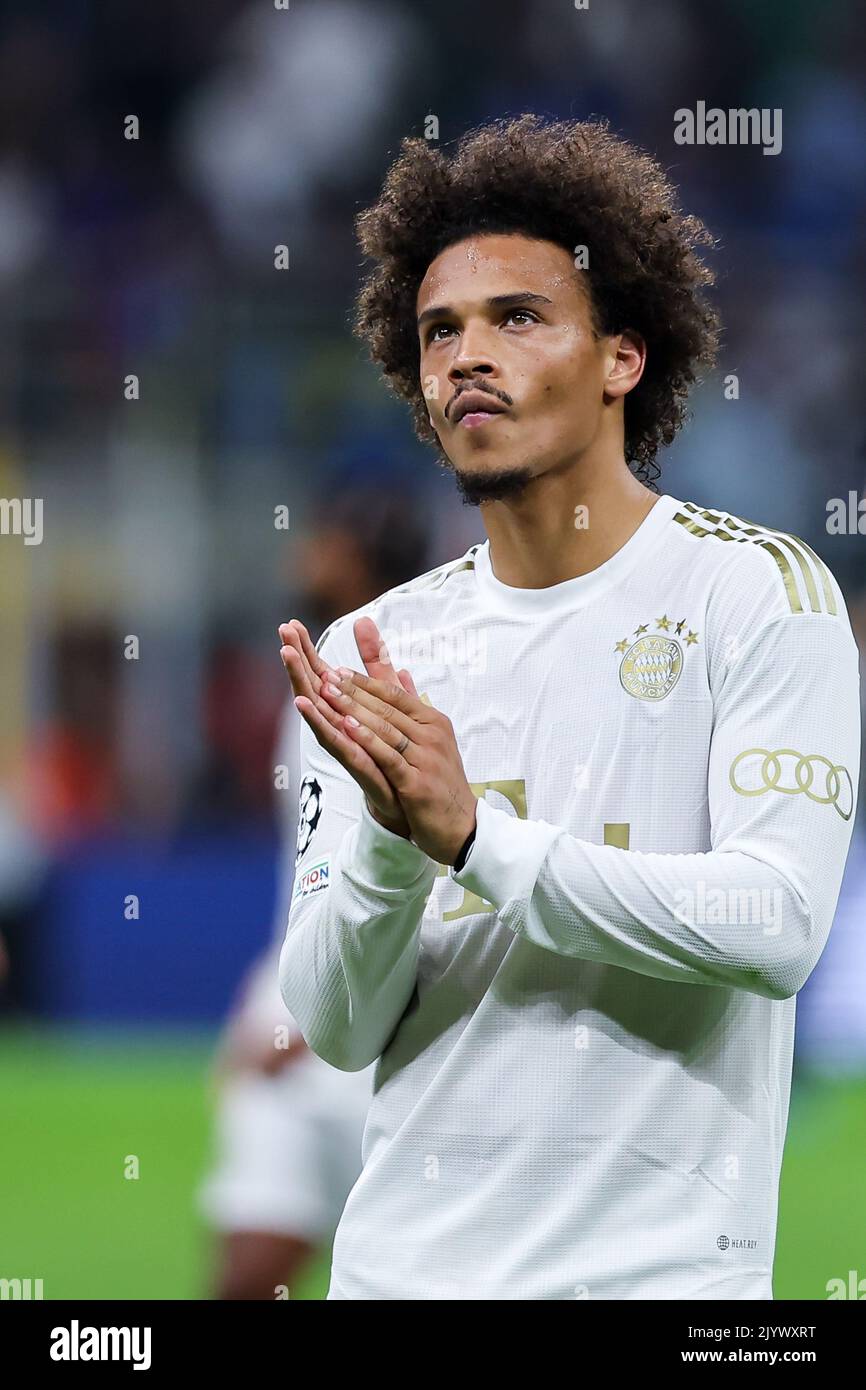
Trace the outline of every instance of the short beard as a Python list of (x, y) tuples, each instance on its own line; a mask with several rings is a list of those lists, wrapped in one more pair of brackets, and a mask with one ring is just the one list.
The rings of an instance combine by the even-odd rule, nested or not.
[(453, 476), (464, 505), (477, 506), (484, 502), (515, 499), (522, 495), (535, 476), (530, 467), (525, 466), (509, 469), (493, 470), (457, 470), (447, 457), (441, 455), (439, 465)]

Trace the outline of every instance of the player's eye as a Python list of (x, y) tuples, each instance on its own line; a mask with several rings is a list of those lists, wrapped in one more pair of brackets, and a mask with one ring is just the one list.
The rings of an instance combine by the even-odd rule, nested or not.
[(525, 316), (531, 322), (538, 322), (538, 316), (528, 309), (522, 308), (517, 308), (509, 312), (505, 320), (513, 319), (518, 316)]
[[(517, 308), (508, 312), (503, 321), (503, 324), (521, 316), (530, 322), (539, 322), (538, 316), (530, 310), (523, 308)], [(436, 336), (441, 330), (453, 331), (452, 325), (441, 323), (434, 325), (428, 330), (427, 344), (444, 340)]]

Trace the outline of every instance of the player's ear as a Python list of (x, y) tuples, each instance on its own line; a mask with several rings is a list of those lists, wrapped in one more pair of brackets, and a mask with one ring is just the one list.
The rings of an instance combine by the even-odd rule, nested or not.
[(631, 329), (608, 339), (607, 369), (605, 377), (605, 395), (610, 399), (622, 398), (637, 385), (644, 371), (646, 360), (646, 345), (641, 335)]

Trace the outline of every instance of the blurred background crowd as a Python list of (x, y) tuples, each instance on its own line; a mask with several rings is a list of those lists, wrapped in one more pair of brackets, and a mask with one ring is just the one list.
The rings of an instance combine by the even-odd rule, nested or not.
[[(718, 370), (694, 396), (692, 422), (662, 462), (661, 490), (799, 534), (826, 560), (843, 586), (859, 643), (866, 643), (866, 535), (827, 533), (828, 502), (865, 493), (866, 451), (860, 322), (866, 286), (865, 65), (856, 0), (717, 0), (717, 4), (500, 0), (488, 15), (384, 0), (148, 0), (39, 6), (8, 0), (0, 6), (0, 497), (44, 499), (43, 543), (0, 535), (0, 1075), (6, 1073), (9, 1114), (0, 1175), (31, 1194), (0, 1215), (0, 1276), (42, 1259), (57, 1295), (81, 1292), (188, 1297), (207, 1285), (190, 1196), (207, 1148), (206, 1057), (245, 970), (279, 930), (288, 838), (273, 780), (287, 691), (275, 626), (298, 615), (317, 637), (330, 619), (483, 539), (482, 524), (412, 435), (404, 408), (391, 399), (347, 327), (360, 268), (352, 217), (373, 198), (404, 134), (423, 135), (435, 116), (442, 145), (486, 118), (532, 110), (558, 117), (608, 116), (614, 129), (656, 155), (719, 240), (713, 261), (725, 334)], [(838, 1199), (849, 1177), (843, 1145), (863, 1136), (866, 1065), (866, 862), (861, 813), (832, 942), (800, 999), (792, 1159), (804, 1184), (815, 1166)], [(98, 1225), (87, 1135), (123, 1109), (181, 1136), (174, 1171), (125, 1224), (126, 1258)], [(783, 150), (676, 145), (674, 111), (696, 104), (782, 109)], [(782, 1188), (782, 1296), (816, 1297), (795, 1231), (786, 1247)], [(799, 1105), (837, 1143), (831, 1154), (797, 1146)], [(69, 1241), (62, 1257), (38, 1219), (52, 1195), (64, 1209)], [(33, 1156), (55, 1141), (47, 1114), (58, 1115), (73, 1156), (54, 1168)], [(186, 1241), (173, 1284), (161, 1265), (172, 1239)], [(288, 247), (289, 269), (274, 269), (276, 246)], [(77, 1223), (91, 1201), (89, 1246)]]

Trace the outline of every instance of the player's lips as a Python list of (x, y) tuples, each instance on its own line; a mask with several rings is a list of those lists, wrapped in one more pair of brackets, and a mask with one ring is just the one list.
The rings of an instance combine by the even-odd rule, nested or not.
[(452, 422), (455, 426), (462, 422), (466, 428), (473, 428), (486, 423), (495, 416), (506, 412), (506, 407), (499, 399), (481, 390), (468, 390), (458, 397), (451, 412)]

